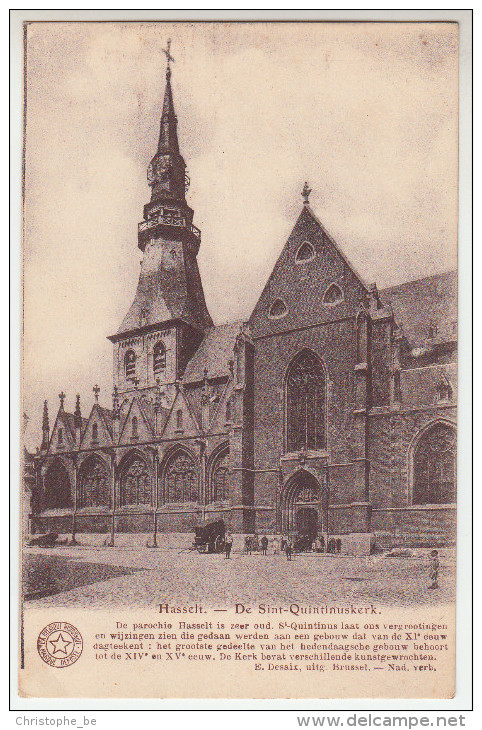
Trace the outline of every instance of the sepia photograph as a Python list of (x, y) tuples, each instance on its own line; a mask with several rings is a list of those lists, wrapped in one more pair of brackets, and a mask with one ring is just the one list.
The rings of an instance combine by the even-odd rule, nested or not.
[[(457, 449), (459, 26), (454, 22), (32, 22), (24, 23), (24, 135), (22, 222), (22, 483), (20, 499), (21, 586), (19, 644), (19, 691), (26, 697), (454, 697), (455, 685)], [(138, 659), (135, 675), (123, 662)]]

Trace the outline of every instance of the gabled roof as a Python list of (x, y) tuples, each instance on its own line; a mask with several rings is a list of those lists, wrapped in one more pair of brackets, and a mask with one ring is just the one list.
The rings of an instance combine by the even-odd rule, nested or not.
[(199, 347), (186, 367), (183, 379), (183, 383), (196, 382), (203, 380), (205, 370), (207, 370), (207, 378), (214, 378), (230, 375), (229, 363), (234, 357), (233, 349), (243, 321), (237, 321), (210, 328), (206, 331)]
[[(356, 314), (365, 301), (368, 290), (366, 284), (309, 207), (304, 206), (287, 239), (249, 319), (252, 337), (256, 339), (283, 331), (331, 321)], [(343, 298), (334, 306), (324, 306), (323, 300), (326, 293), (334, 283), (342, 290)], [(298, 253), (307, 241), (315, 254), (307, 260), (298, 259)], [(281, 311), (274, 313), (272, 307), (279, 302)]]
[[(120, 441), (122, 441), (126, 425), (129, 419), (131, 413), (134, 408), (137, 407), (148, 431), (153, 437), (155, 433), (154, 410), (154, 406), (140, 397), (134, 397), (130, 403), (129, 407), (125, 416), (122, 420), (120, 426)], [(152, 405), (152, 408), (148, 407)]]
[(428, 339), (438, 342), (457, 341), (457, 271), (450, 271), (443, 273), (404, 283), (381, 290), (379, 294), (385, 304), (391, 304), (397, 324), (401, 325), (408, 340), (412, 344), (423, 342)]
[(304, 206), (304, 210), (308, 212), (319, 227), (323, 232), (337, 252), (362, 286), (368, 291), (367, 285), (354, 266), (349, 260), (338, 245), (334, 239), (324, 226), (319, 219), (315, 214), (309, 205)]
[(101, 415), (104, 421), (106, 427), (111, 437), (112, 437), (113, 433), (112, 420), (113, 420), (112, 415), (112, 410), (97, 405), (97, 408)]

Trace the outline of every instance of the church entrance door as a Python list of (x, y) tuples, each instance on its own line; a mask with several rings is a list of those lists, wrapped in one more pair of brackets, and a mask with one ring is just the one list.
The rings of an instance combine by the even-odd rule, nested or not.
[(310, 473), (304, 470), (299, 470), (288, 482), (281, 496), (280, 505), (281, 530), (282, 534), (294, 533), (295, 540), (305, 545), (302, 549), (309, 549), (317, 536), (326, 535), (328, 528), (328, 513), (329, 493), (327, 488)]
[(296, 530), (298, 534), (306, 537), (311, 545), (317, 537), (318, 529), (318, 510), (310, 507), (302, 507), (297, 509), (296, 518)]

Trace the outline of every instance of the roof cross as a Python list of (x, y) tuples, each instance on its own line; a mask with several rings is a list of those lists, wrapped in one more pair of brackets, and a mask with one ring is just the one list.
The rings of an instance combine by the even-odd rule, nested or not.
[(100, 390), (100, 388), (97, 384), (93, 387), (93, 391), (95, 396), (95, 402), (98, 403)]
[(60, 402), (60, 406), (63, 411), (64, 405), (64, 401), (66, 396), (64, 392), (62, 391), (59, 395)]
[(169, 79), (171, 72), (170, 65), (171, 61), (174, 62), (176, 61), (170, 53), (171, 39), (167, 39), (167, 49), (162, 49), (162, 50), (166, 56), (167, 60), (167, 64), (166, 75)]

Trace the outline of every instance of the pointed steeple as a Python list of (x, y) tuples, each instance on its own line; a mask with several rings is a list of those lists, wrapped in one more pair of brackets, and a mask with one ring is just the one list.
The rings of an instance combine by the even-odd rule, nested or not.
[(172, 153), (179, 154), (179, 145), (177, 133), (177, 118), (175, 114), (171, 83), (170, 81), (171, 73), (169, 66), (166, 72), (166, 83), (162, 113), (160, 125), (160, 132), (157, 152), (162, 155)]
[(180, 153), (177, 131), (177, 119), (174, 108), (171, 80), (171, 70), (170, 63), (174, 60), (170, 53), (170, 39), (167, 49), (163, 49), (167, 57), (166, 82), (160, 125), (160, 130), (157, 151), (149, 165), (147, 175), (149, 184), (152, 188), (151, 202), (149, 207), (158, 202), (170, 203), (174, 202), (187, 207), (185, 199), (186, 166), (183, 158)]
[(193, 223), (193, 211), (186, 202), (186, 165), (180, 152), (177, 134), (177, 120), (174, 108), (171, 81), (171, 64), (174, 60), (170, 53), (170, 42), (164, 52), (167, 57), (166, 84), (161, 118), (158, 148), (148, 168), (148, 182), (152, 189), (151, 201), (144, 206), (144, 219), (138, 225), (138, 246), (144, 254), (136, 297), (115, 338), (128, 332), (178, 319), (201, 331), (213, 324), (206, 305), (196, 257), (201, 243), (201, 232)]

